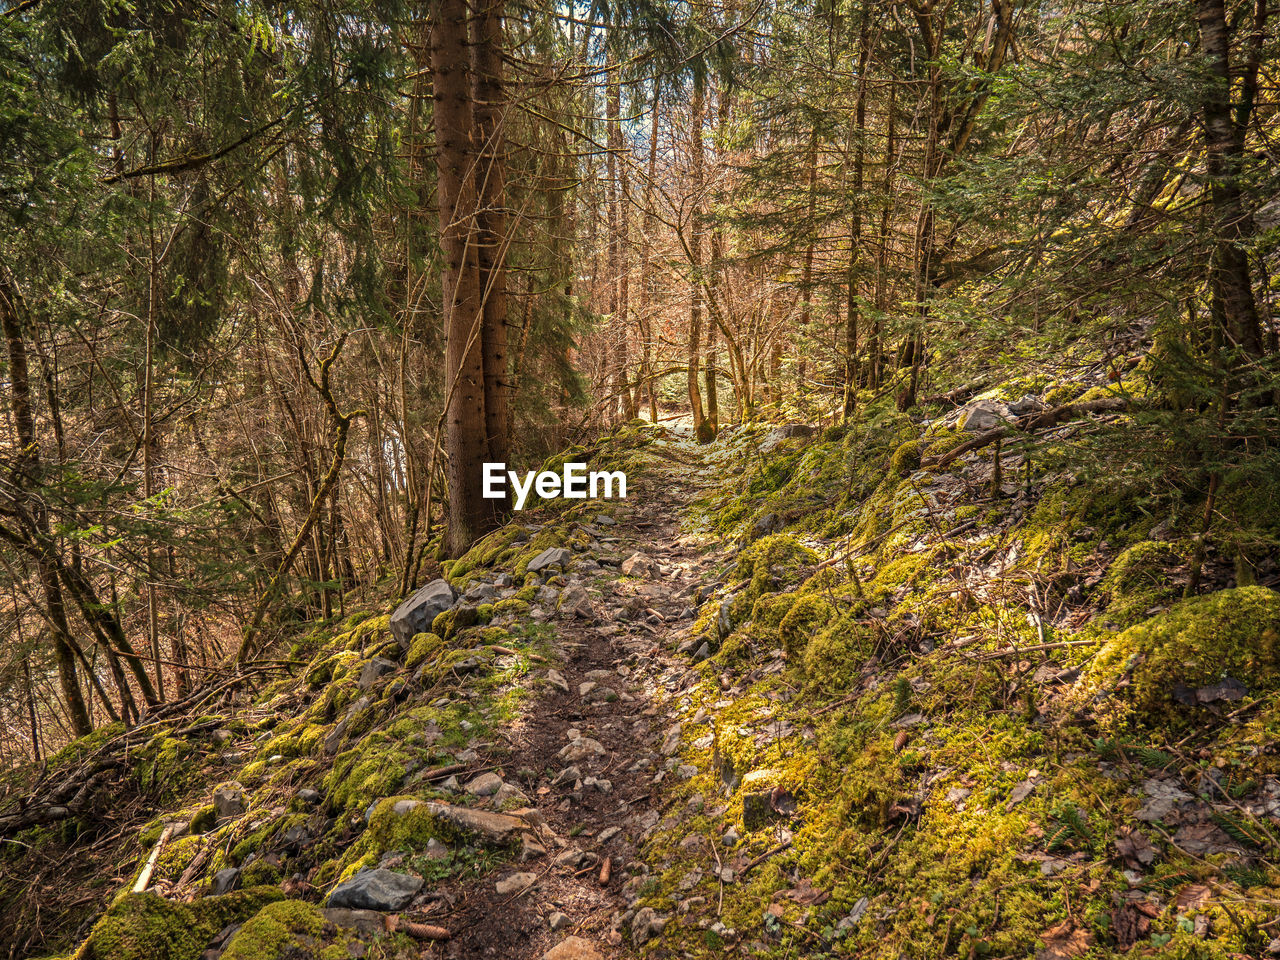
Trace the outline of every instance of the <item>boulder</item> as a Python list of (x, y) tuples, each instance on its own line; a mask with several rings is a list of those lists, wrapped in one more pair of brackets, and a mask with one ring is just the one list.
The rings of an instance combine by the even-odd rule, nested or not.
[(416, 634), (430, 631), (435, 617), (453, 607), (456, 597), (454, 590), (445, 579), (437, 579), (420, 588), (396, 608), (391, 616), (389, 624), (391, 632), (402, 649), (408, 650)]
[(240, 869), (235, 867), (227, 867), (217, 872), (212, 879), (211, 895), (218, 896), (231, 892), (235, 887), (240, 875)]
[(532, 888), (538, 878), (537, 874), (529, 872), (516, 872), (496, 882), (495, 887), (496, 893), (503, 896), (524, 892)]
[(219, 820), (236, 817), (244, 813), (244, 789), (241, 784), (235, 781), (231, 781), (219, 785), (213, 790), (212, 798)]
[(331, 908), (344, 908), (358, 910), (397, 911), (408, 905), (424, 884), (423, 878), (384, 869), (374, 869), (360, 872), (335, 888), (329, 896), (326, 905)]
[(551, 567), (558, 566), (563, 570), (571, 560), (571, 552), (565, 548), (547, 548), (528, 562), (526, 569), (528, 573), (538, 573)]
[(399, 666), (394, 662), (381, 657), (376, 657), (364, 665), (359, 678), (358, 684), (360, 691), (368, 691), (375, 686), (380, 678), (397, 670)]
[(995, 399), (979, 399), (970, 402), (959, 411), (958, 428), (969, 432), (980, 433), (1002, 425), (1012, 419), (1012, 415), (1007, 405)]

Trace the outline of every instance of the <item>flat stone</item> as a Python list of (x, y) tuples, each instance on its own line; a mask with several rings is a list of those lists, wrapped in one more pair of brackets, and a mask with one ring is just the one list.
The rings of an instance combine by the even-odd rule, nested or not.
[(219, 871), (214, 875), (211, 890), (212, 895), (221, 895), (231, 892), (235, 887), (240, 875), (240, 868), (228, 867)]
[(571, 919), (565, 914), (559, 911), (553, 911), (548, 918), (548, 925), (553, 932), (557, 932), (572, 924)]
[(393, 636), (402, 649), (408, 650), (416, 633), (429, 632), (436, 616), (452, 607), (457, 596), (447, 580), (437, 579), (423, 586), (398, 606), (391, 616), (389, 626)]
[(324, 919), (340, 927), (354, 930), (363, 936), (372, 937), (382, 935), (386, 930), (384, 914), (373, 910), (337, 908), (322, 908), (320, 912)]
[(318, 804), (322, 798), (320, 792), (312, 788), (302, 788), (297, 791), (296, 795), (297, 799), (303, 803), (310, 805)]
[(572, 617), (587, 620), (594, 620), (595, 612), (590, 596), (583, 586), (575, 584), (564, 589), (561, 593), (557, 608), (559, 615), (566, 618)]
[(680, 740), (683, 728), (681, 723), (675, 723), (668, 731), (664, 739), (661, 749), (663, 756), (669, 757), (673, 755), (678, 751), (680, 744)]
[(516, 872), (496, 882), (495, 889), (499, 895), (508, 895), (527, 891), (535, 885), (538, 878), (537, 874), (530, 872)]
[(497, 793), (505, 783), (496, 773), (487, 772), (478, 775), (464, 786), (467, 792), (477, 796), (490, 796)]
[(521, 831), (527, 828), (527, 821), (515, 816), (463, 807), (437, 801), (427, 801), (428, 811), (434, 816), (459, 829), (495, 843), (502, 844), (513, 842), (517, 839)]
[(586, 681), (578, 685), (578, 695), (581, 697), (585, 697), (597, 688), (598, 684), (594, 681)]
[(571, 559), (571, 553), (568, 549), (551, 547), (544, 550), (531, 560), (527, 565), (526, 570), (530, 573), (536, 573), (554, 566), (558, 566), (564, 569)]
[(554, 669), (547, 670), (547, 678), (552, 686), (564, 693), (568, 693), (570, 689), (569, 684), (560, 672)]
[(621, 566), (621, 573), (625, 576), (631, 576), (639, 578), (648, 579), (658, 576), (660, 572), (657, 562), (652, 558), (642, 553), (638, 552), (624, 560)]
[(586, 737), (580, 737), (573, 740), (556, 754), (560, 759), (569, 763), (576, 763), (584, 761), (596, 756), (604, 756), (607, 752), (606, 748), (597, 740)]
[(542, 960), (603, 960), (602, 955), (588, 940), (575, 936), (570, 936), (547, 952), (542, 956)]
[(340, 884), (329, 896), (326, 905), (333, 908), (345, 908), (363, 910), (396, 911), (406, 907), (422, 887), (423, 878), (383, 869), (361, 871), (344, 883)]

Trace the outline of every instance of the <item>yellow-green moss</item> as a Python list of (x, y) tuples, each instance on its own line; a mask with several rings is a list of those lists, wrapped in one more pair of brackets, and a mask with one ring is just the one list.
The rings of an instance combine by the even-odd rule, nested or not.
[(319, 960), (348, 960), (353, 954), (349, 948), (358, 942), (353, 935), (326, 921), (316, 906), (299, 900), (285, 900), (265, 906), (231, 937), (222, 960), (282, 960), (287, 957), (307, 956)]
[[(1078, 693), (1106, 695), (1115, 703), (1118, 719), (1153, 720), (1170, 717), (1175, 704), (1170, 694), (1177, 683), (1194, 689), (1229, 677), (1243, 682), (1255, 696), (1280, 687), (1280, 594), (1264, 587), (1243, 587), (1181, 601), (1166, 612), (1123, 631), (1103, 646), (1083, 677)], [(1129, 683), (1121, 684), (1127, 673)]]
[(510, 597), (496, 602), (493, 606), (493, 616), (500, 616), (509, 614), (519, 616), (527, 613), (530, 608), (530, 603), (517, 597)]
[(442, 637), (434, 633), (418, 633), (413, 638), (405, 660), (406, 667), (415, 668), (425, 661), (432, 658), (444, 649), (444, 641)]
[(283, 894), (276, 888), (252, 888), (220, 896), (204, 898), (191, 904), (171, 902), (153, 893), (128, 893), (119, 898), (95, 924), (90, 934), (85, 954), (86, 960), (196, 960), (216, 933), (229, 924), (245, 920), (257, 913), (266, 904), (282, 898)]
[(795, 660), (802, 655), (811, 637), (816, 629), (831, 619), (833, 611), (826, 599), (820, 595), (808, 594), (798, 598), (779, 624), (779, 634), (783, 648), (790, 659)]
[(897, 476), (907, 476), (920, 468), (922, 444), (920, 440), (909, 440), (898, 447), (891, 456), (889, 464), (890, 471)]
[(851, 615), (844, 615), (825, 628), (818, 630), (804, 650), (803, 662), (806, 676), (814, 688), (830, 693), (842, 692), (853, 687), (874, 647), (874, 632)]

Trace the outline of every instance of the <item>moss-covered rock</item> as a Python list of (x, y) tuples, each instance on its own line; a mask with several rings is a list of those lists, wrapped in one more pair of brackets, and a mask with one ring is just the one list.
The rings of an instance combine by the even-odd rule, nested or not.
[(862, 668), (874, 648), (874, 632), (851, 615), (845, 614), (823, 629), (819, 629), (804, 649), (803, 660), (805, 674), (813, 688), (829, 693), (838, 693), (852, 688), (859, 677)]
[(921, 440), (910, 440), (900, 445), (890, 457), (889, 468), (892, 473), (900, 477), (907, 476), (920, 468), (922, 445)]
[(802, 656), (811, 637), (818, 627), (829, 622), (833, 613), (832, 607), (822, 595), (808, 594), (798, 598), (779, 624), (779, 634), (784, 650), (790, 659), (795, 660)]
[(283, 898), (282, 891), (272, 888), (251, 888), (220, 896), (208, 897), (190, 904), (171, 902), (153, 893), (128, 893), (119, 898), (92, 928), (84, 953), (85, 960), (197, 960), (215, 934), (228, 925), (249, 919), (268, 903)]
[(1244, 683), (1255, 696), (1280, 689), (1280, 593), (1257, 586), (1227, 590), (1182, 601), (1166, 612), (1121, 632), (1104, 645), (1080, 681), (1077, 693), (1106, 698), (1112, 703), (1114, 720), (1139, 722), (1171, 719), (1175, 707), (1182, 709), (1171, 697), (1178, 684), (1193, 689), (1212, 684), (1229, 677)]
[(305, 957), (321, 960), (349, 960), (354, 954), (351, 949), (358, 942), (353, 934), (326, 921), (316, 906), (299, 900), (284, 900), (265, 906), (233, 935), (222, 956), (223, 960), (282, 960)]
[(418, 633), (413, 638), (405, 660), (406, 667), (415, 668), (424, 662), (437, 656), (444, 648), (444, 638), (434, 633)]

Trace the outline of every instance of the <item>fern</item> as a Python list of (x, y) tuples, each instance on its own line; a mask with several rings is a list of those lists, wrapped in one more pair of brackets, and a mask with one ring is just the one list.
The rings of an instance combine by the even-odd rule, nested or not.
[(1222, 867), (1222, 872), (1233, 882), (1243, 889), (1260, 886), (1268, 883), (1270, 879), (1269, 873), (1265, 868), (1256, 866), (1245, 866), (1236, 864)]
[(1242, 817), (1230, 811), (1224, 811), (1213, 814), (1212, 819), (1219, 827), (1236, 841), (1243, 845), (1255, 848), (1263, 848), (1266, 844), (1265, 839), (1257, 830), (1256, 826)]

